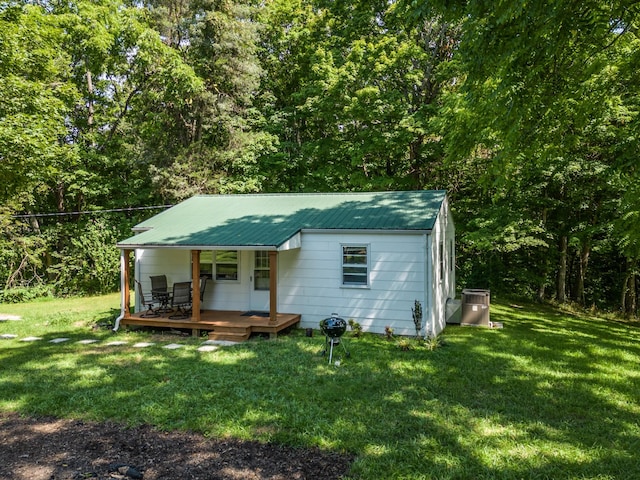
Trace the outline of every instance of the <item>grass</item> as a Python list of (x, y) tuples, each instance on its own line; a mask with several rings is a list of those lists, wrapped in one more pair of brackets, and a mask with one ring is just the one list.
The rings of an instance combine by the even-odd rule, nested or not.
[[(209, 352), (197, 351), (202, 339), (180, 338), (185, 347), (172, 351), (161, 346), (179, 340), (174, 337), (96, 329), (92, 325), (117, 316), (118, 295), (93, 298), (45, 301), (19, 305), (0, 305), (0, 313), (23, 315), (23, 321), (0, 322), (0, 332), (44, 338), (37, 343), (0, 339), (0, 410), (96, 420), (113, 420), (131, 424), (149, 423), (166, 430), (187, 429), (218, 437), (233, 437), (344, 451), (357, 455), (350, 474), (350, 479), (517, 479), (526, 478), (607, 479), (640, 478), (637, 454), (640, 449), (640, 325), (562, 312), (548, 307), (492, 304), (491, 319), (504, 323), (504, 329), (447, 327), (444, 346), (431, 350), (421, 345), (402, 352), (396, 342), (372, 335), (348, 339), (351, 358), (344, 358), (338, 368), (319, 355), (324, 342), (319, 333), (309, 339), (301, 330), (274, 340), (258, 340)], [(132, 347), (136, 341), (154, 341), (157, 345), (143, 349)], [(55, 346), (45, 340), (66, 336), (72, 340)], [(130, 342), (124, 346), (108, 347), (106, 341), (116, 339)], [(97, 338), (97, 344), (83, 345), (74, 340)]]

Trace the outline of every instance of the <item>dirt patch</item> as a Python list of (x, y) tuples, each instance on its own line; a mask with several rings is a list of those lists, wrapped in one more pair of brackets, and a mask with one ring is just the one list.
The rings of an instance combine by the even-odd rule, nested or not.
[(50, 418), (23, 418), (14, 414), (0, 414), (0, 478), (20, 480), (136, 479), (152, 480), (167, 479), (194, 480), (238, 479), (247, 480), (265, 480), (340, 479), (346, 474), (353, 459), (347, 455), (312, 449), (300, 449), (250, 441), (209, 439), (197, 434), (185, 432), (161, 432), (148, 426), (128, 428), (114, 423), (98, 423)]

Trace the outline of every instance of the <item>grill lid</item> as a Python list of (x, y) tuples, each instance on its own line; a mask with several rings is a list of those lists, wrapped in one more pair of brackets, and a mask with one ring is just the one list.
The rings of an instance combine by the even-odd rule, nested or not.
[(339, 317), (333, 312), (331, 317), (323, 319), (320, 323), (320, 327), (324, 334), (331, 338), (339, 338), (346, 332), (347, 324), (345, 320)]

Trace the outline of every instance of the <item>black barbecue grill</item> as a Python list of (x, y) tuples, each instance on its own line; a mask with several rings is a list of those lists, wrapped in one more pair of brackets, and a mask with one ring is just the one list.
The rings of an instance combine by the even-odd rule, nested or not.
[(344, 319), (340, 318), (337, 313), (332, 313), (331, 317), (323, 319), (320, 323), (320, 327), (325, 336), (325, 347), (322, 353), (322, 355), (326, 354), (327, 350), (329, 350), (329, 362), (331, 364), (334, 345), (342, 345), (346, 357), (351, 356), (345, 345), (345, 341), (340, 338), (346, 332), (347, 324)]

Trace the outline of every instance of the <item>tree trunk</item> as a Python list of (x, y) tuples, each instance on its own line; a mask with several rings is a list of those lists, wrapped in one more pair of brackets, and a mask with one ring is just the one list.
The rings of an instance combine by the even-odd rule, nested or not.
[(630, 273), (627, 277), (625, 284), (624, 291), (624, 314), (627, 316), (635, 316), (637, 311), (637, 282), (635, 273)]
[(540, 303), (541, 302), (544, 300), (545, 296), (545, 292), (546, 286), (544, 280), (543, 280), (540, 284), (538, 288), (537, 295), (537, 299)]
[(637, 276), (635, 271), (637, 262), (627, 259), (626, 264), (626, 274), (622, 285), (621, 306), (621, 311), (628, 316), (633, 316), (637, 314)]
[(89, 98), (88, 99), (88, 113), (87, 122), (88, 126), (92, 126), (94, 121), (94, 108), (93, 101), (94, 103), (93, 96), (94, 90), (92, 80), (92, 76), (91, 72), (87, 69), (86, 73), (87, 89)]
[(582, 245), (578, 266), (578, 272), (576, 280), (575, 295), (575, 299), (580, 305), (585, 306), (584, 285), (591, 249), (591, 243), (590, 239), (586, 239)]
[(414, 183), (413, 187), (416, 189), (423, 189), (422, 180), (422, 174), (420, 162), (420, 151), (423, 141), (423, 135), (419, 135), (414, 141), (409, 144), (409, 160), (411, 167), (410, 175), (413, 177)]
[(63, 213), (65, 210), (65, 185), (63, 181), (60, 181), (57, 186), (55, 194), (56, 196), (56, 204), (58, 213)]
[(567, 265), (568, 236), (560, 236), (560, 242), (559, 247), (560, 255), (557, 274), (556, 285), (556, 297), (558, 302), (563, 303), (566, 301), (566, 287)]

